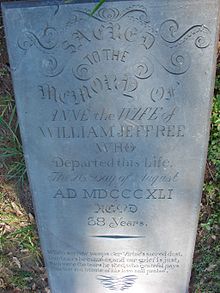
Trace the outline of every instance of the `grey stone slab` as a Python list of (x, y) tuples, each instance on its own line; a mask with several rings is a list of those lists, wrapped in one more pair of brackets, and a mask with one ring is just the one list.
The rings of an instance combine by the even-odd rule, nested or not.
[(187, 293), (191, 268), (206, 157), (211, 103), (214, 82), (216, 43), (218, 34), (219, 0), (175, 1), (152, 1), (109, 1), (93, 16), (88, 16), (95, 3), (60, 4), (51, 2), (11, 3), (3, 4), (4, 20), (21, 133), (44, 257), (49, 275), (50, 285), (53, 293), (106, 293), (111, 291), (137, 293)]

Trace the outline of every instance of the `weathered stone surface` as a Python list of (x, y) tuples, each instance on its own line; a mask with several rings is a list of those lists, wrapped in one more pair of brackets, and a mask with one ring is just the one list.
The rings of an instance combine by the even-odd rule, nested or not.
[(206, 156), (209, 127), (209, 118), (215, 66), (215, 51), (219, 6), (219, 0), (199, 1), (169, 1), (159, 0), (155, 1), (115, 1), (106, 3), (93, 17), (88, 15), (95, 3), (61, 5), (49, 3), (11, 3), (3, 5), (4, 19), (21, 132), (43, 251), (53, 293), (106, 293), (112, 291), (137, 293), (174, 293), (187, 292), (196, 231)]

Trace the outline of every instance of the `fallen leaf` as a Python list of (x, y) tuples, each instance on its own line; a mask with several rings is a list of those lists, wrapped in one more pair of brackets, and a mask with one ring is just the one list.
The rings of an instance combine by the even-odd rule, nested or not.
[(17, 216), (19, 216), (23, 215), (23, 214), (16, 203), (15, 202), (11, 202), (11, 206), (12, 206)]
[(17, 265), (20, 270), (21, 268), (21, 264), (17, 257), (13, 257), (13, 262)]
[(18, 288), (17, 288), (13, 290), (12, 293), (18, 293), (23, 292)]
[(5, 288), (5, 284), (3, 279), (1, 277), (0, 279), (0, 288)]
[(212, 271), (216, 268), (216, 265), (215, 264), (211, 264), (208, 268), (207, 267), (205, 271), (211, 272)]
[(34, 216), (30, 213), (29, 212), (28, 216), (31, 222), (35, 223), (35, 221)]

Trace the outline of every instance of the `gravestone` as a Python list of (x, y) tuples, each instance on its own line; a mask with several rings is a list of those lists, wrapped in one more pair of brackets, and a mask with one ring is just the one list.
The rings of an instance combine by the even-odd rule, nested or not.
[(151, 1), (108, 1), (91, 17), (90, 12), (94, 7), (94, 2), (63, 4), (57, 2), (15, 2), (3, 4), (4, 21), (22, 139), (43, 253), (49, 276), (50, 287), (53, 293), (106, 293), (110, 292), (151, 293), (186, 293), (188, 289), (206, 159), (211, 101), (214, 80), (216, 44), (218, 33), (219, 0), (161, 0)]

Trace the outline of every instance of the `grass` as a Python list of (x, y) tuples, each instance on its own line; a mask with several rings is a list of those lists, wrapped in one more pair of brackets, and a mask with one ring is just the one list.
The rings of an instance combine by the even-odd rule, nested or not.
[[(90, 13), (91, 16), (95, 14), (95, 12), (107, 1), (105, 0), (100, 0), (94, 7)], [(63, 1), (67, 4), (69, 3), (73, 3), (75, 1), (73, 0), (67, 0)]]
[(90, 14), (92, 16), (106, 1), (107, 0), (100, 0), (98, 4), (94, 7)]
[[(216, 180), (220, 179), (220, 74), (218, 74), (216, 78), (215, 88), (215, 92), (213, 104), (213, 109), (211, 119), (211, 126), (210, 141), (208, 155), (208, 159), (215, 167), (216, 168), (215, 177)], [(220, 64), (218, 66), (220, 69)]]
[(29, 285), (33, 278), (33, 274), (27, 271), (18, 270), (16, 271), (15, 269), (14, 274), (14, 275), (10, 277), (10, 281), (13, 286), (22, 289), (28, 289)]
[(0, 196), (0, 277), (0, 290), (2, 293), (1, 289), (7, 290), (16, 288), (23, 291), (20, 292), (25, 292), (26, 288), (30, 293), (30, 284), (33, 284), (40, 274), (35, 273), (42, 265), (42, 258), (39, 245), (39, 241), (34, 218), (31, 214), (26, 212), (19, 202), (17, 196), (17, 191), (12, 183), (5, 183), (1, 185)]
[(199, 226), (193, 268), (193, 292), (202, 293), (215, 293), (220, 292), (220, 274), (219, 276), (220, 268), (220, 225), (220, 158), (220, 74), (216, 76), (215, 93), (213, 103), (213, 109), (211, 119), (211, 127), (210, 140), (208, 152), (207, 171), (208, 175), (205, 182), (203, 190), (203, 197), (201, 205), (200, 221)]
[(30, 214), (28, 215), (18, 202), (17, 197), (17, 191), (6, 185), (3, 189), (0, 194), (0, 219), (1, 223), (0, 230), (0, 248), (2, 252), (6, 247), (9, 253), (13, 247), (13, 246), (22, 250), (26, 250), (37, 257), (40, 256), (39, 251), (39, 242), (37, 237), (35, 224), (33, 216)]
[(7, 172), (3, 175), (9, 179), (14, 179), (23, 184), (26, 177), (26, 170), (21, 141), (20, 142), (20, 137), (18, 127), (17, 117), (16, 112), (16, 107), (13, 97), (8, 95), (0, 99), (0, 125), (1, 129), (0, 142), (0, 154), (1, 152), (0, 160)]

